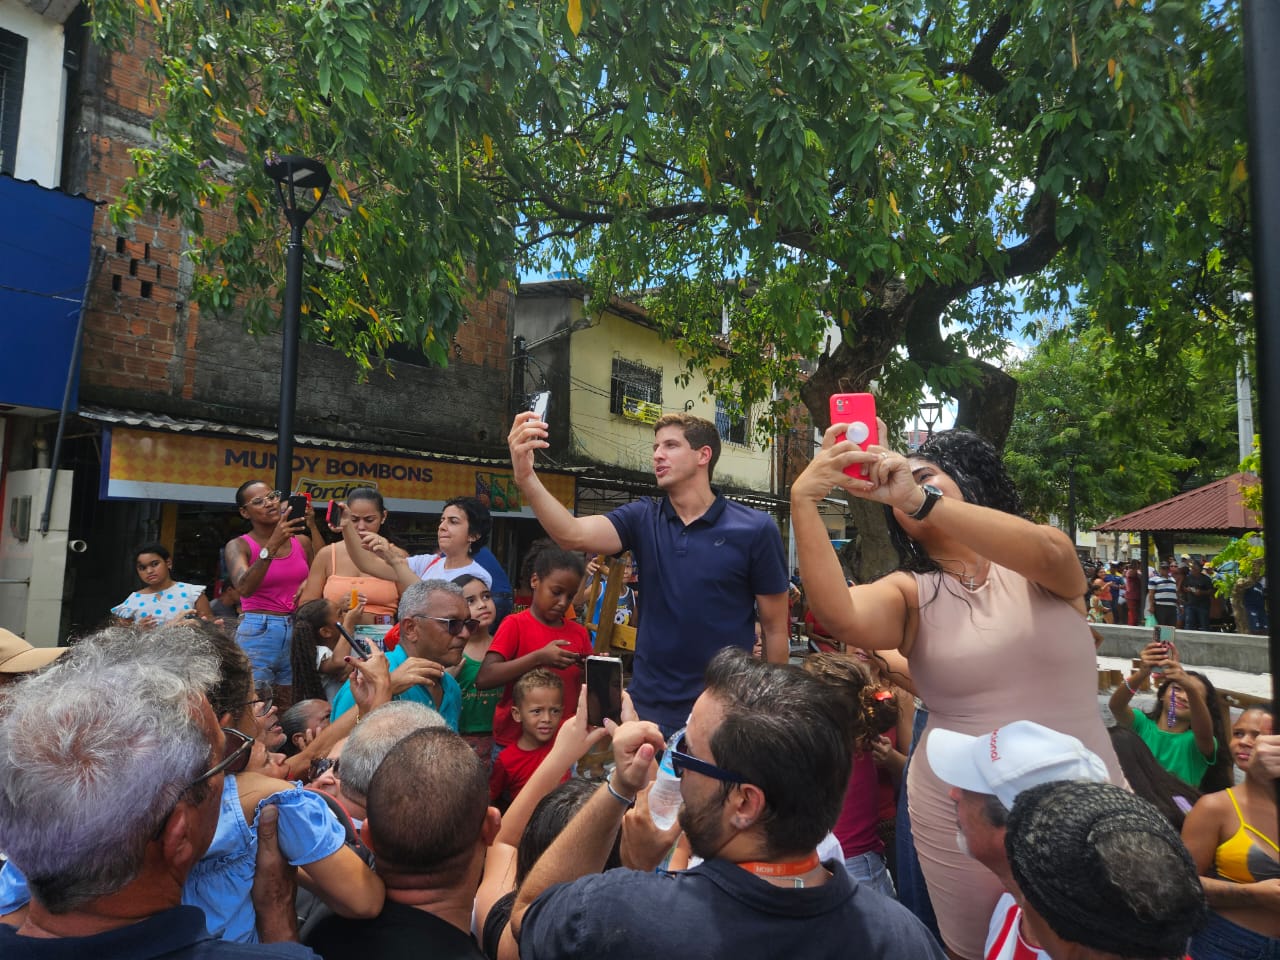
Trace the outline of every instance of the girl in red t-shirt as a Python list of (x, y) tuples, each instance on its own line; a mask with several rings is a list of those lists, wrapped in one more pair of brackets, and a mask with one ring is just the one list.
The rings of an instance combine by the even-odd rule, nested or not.
[(564, 619), (585, 572), (583, 555), (566, 551), (549, 542), (532, 560), (532, 600), (529, 609), (504, 618), (475, 678), (476, 689), (483, 690), (505, 685), (502, 698), (495, 709), (493, 733), (496, 752), (518, 740), (522, 728), (511, 716), (512, 694), (515, 681), (526, 672), (540, 667), (548, 669), (560, 677), (564, 690), (564, 720), (574, 715), (583, 678), (583, 660), (594, 651), (585, 627)]

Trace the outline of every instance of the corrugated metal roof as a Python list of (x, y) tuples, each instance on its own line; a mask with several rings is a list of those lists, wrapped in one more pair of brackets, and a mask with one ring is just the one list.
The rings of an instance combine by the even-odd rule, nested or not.
[[(77, 412), (84, 419), (141, 428), (179, 432), (226, 434), (275, 442), (278, 436), (276, 431), (192, 418), (176, 418), (161, 414), (113, 409), (82, 405)], [(300, 434), (295, 436), (295, 443), (304, 446), (404, 455), (441, 461), (509, 467), (511, 462), (505, 458), (489, 458), (449, 454), (377, 443), (346, 441), (310, 435)], [(541, 469), (550, 472), (576, 474), (585, 472), (585, 467), (541, 465)]]
[(1240, 489), (1243, 485), (1258, 483), (1258, 477), (1245, 473), (1237, 473), (1201, 487), (1104, 523), (1095, 529), (1101, 532), (1199, 532), (1240, 533), (1261, 529), (1259, 517), (1243, 505)]

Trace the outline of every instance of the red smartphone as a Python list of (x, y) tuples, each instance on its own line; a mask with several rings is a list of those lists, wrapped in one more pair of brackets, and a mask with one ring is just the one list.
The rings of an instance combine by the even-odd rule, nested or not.
[(330, 499), (328, 503), (326, 514), (326, 524), (332, 528), (339, 526), (341, 522), (342, 510), (342, 506), (341, 501)]
[[(878, 430), (874, 395), (867, 393), (832, 394), (829, 401), (830, 423), (843, 423), (849, 426), (848, 434), (840, 433), (835, 438), (837, 443), (848, 439), (865, 451), (870, 445), (879, 444)], [(851, 478), (869, 480), (869, 466), (864, 464), (847, 466), (844, 471)]]

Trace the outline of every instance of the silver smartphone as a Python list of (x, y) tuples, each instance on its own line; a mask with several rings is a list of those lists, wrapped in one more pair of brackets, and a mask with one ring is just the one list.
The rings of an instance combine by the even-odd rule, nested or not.
[(551, 394), (549, 390), (543, 390), (536, 393), (531, 397), (529, 409), (534, 412), (539, 420), (545, 421), (548, 409)]

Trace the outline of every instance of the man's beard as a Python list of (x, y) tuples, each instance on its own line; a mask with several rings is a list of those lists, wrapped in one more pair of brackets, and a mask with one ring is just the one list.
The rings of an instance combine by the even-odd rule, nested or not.
[(705, 803), (696, 810), (686, 799), (679, 810), (678, 819), (694, 854), (705, 860), (714, 858), (727, 840), (722, 835), (722, 829), (719, 820), (720, 804)]

